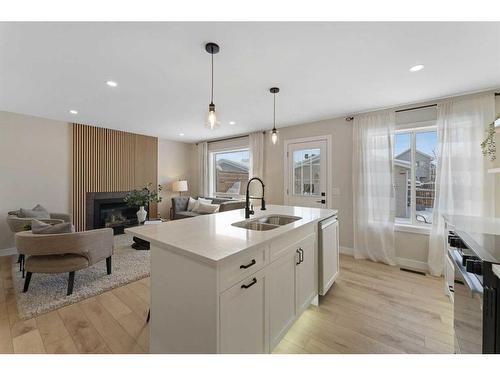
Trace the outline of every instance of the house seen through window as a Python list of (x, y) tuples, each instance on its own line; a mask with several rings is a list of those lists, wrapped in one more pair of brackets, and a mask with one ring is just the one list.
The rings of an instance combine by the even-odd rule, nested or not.
[(394, 159), (394, 178), (396, 202), (396, 216), (397, 222), (411, 224), (431, 224), (435, 193), (436, 162), (437, 133), (435, 128), (427, 128), (422, 129), (399, 131), (395, 136)]
[(212, 153), (213, 167), (211, 170), (210, 183), (211, 181), (212, 190), (216, 196), (237, 196), (244, 195), (249, 178), (250, 157), (250, 153), (248, 149), (241, 149), (243, 150), (223, 151)]

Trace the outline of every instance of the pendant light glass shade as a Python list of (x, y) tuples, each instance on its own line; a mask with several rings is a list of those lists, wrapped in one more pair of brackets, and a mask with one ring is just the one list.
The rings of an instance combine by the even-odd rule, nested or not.
[(273, 144), (276, 144), (278, 140), (278, 137), (276, 129), (273, 129), (272, 132), (271, 136), (271, 140)]
[(215, 105), (213, 102), (213, 95), (214, 91), (213, 76), (214, 76), (213, 71), (214, 71), (213, 66), (214, 66), (213, 61), (213, 55), (219, 52), (219, 46), (214, 43), (207, 43), (205, 47), (206, 51), (211, 55), (211, 99), (207, 116), (207, 120), (206, 125), (210, 130), (214, 130), (218, 125), (217, 117), (216, 112)]
[(217, 124), (217, 122), (215, 106), (212, 102), (209, 106), (209, 109), (207, 117), (207, 127), (212, 130), (216, 128)]
[(278, 136), (276, 128), (276, 94), (279, 93), (279, 88), (275, 87), (274, 87), (270, 89), (270, 91), (273, 95), (273, 128), (271, 134), (271, 140), (274, 146), (278, 141)]

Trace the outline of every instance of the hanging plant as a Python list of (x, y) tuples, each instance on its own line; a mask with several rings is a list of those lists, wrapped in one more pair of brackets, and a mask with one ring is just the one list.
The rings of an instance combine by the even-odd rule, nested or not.
[(483, 156), (488, 157), (490, 161), (496, 160), (496, 145), (495, 138), (496, 130), (495, 123), (499, 121), (500, 115), (497, 115), (496, 120), (487, 125), (486, 132), (486, 136), (485, 140), (481, 144), (482, 152)]

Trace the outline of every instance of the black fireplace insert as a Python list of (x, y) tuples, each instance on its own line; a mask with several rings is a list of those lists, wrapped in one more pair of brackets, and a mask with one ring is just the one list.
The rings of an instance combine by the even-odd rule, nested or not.
[(86, 224), (87, 230), (102, 228), (112, 228), (115, 235), (124, 233), (125, 228), (138, 225), (138, 222), (136, 213), (140, 207), (130, 207), (124, 202), (124, 198), (127, 192), (94, 192), (92, 193), (87, 193), (86, 208), (87, 206)]

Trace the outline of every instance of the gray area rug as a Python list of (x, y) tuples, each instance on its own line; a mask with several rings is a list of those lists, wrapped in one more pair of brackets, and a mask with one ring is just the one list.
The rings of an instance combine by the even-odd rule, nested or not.
[(102, 293), (120, 286), (149, 276), (150, 270), (150, 252), (132, 249), (132, 236), (126, 235), (118, 235), (114, 237), (115, 247), (112, 259), (112, 275), (106, 275), (106, 262), (102, 261), (86, 269), (75, 272), (75, 281), (73, 294), (69, 296), (66, 295), (67, 290), (68, 274), (33, 274), (27, 294), (22, 292), (24, 282), (18, 264), (12, 264), (12, 276), (16, 296), (18, 312), (21, 319), (28, 319), (56, 309)]

